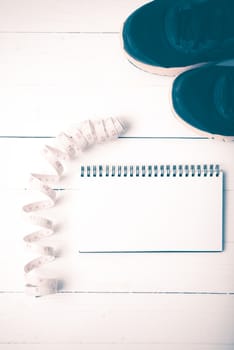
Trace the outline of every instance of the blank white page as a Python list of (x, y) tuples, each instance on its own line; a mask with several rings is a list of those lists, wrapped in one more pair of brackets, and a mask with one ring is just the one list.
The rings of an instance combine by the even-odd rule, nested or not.
[(201, 176), (191, 176), (166, 174), (162, 176), (130, 176), (104, 176), (89, 177), (85, 176), (80, 178), (79, 202), (77, 209), (77, 228), (80, 237), (79, 252), (152, 252), (175, 251), (222, 251), (222, 232), (223, 190), (223, 175), (220, 171), (218, 176), (209, 174), (205, 177), (202, 172)]

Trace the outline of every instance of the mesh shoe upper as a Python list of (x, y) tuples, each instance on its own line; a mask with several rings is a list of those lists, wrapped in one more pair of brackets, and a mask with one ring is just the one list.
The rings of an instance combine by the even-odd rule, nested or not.
[(134, 12), (126, 21), (124, 25), (123, 32), (124, 48), (134, 58), (144, 63), (154, 65), (165, 67), (180, 67), (210, 61), (220, 60), (234, 56), (234, 26), (233, 22), (234, 14), (234, 0), (156, 0), (143, 6)]
[(234, 67), (230, 66), (208, 65), (201, 68), (197, 68), (186, 72), (177, 77), (173, 83), (172, 96), (173, 107), (178, 115), (185, 121), (194, 127), (212, 134), (216, 134), (226, 136), (234, 136)]

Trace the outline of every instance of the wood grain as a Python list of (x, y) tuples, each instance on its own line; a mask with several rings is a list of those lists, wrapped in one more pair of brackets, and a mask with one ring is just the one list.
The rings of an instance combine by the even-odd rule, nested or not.
[(54, 0), (41, 0), (39, 3), (35, 0), (31, 1), (27, 0), (23, 0), (19, 2), (12, 0), (1, 2), (0, 11), (0, 31), (5, 32), (79, 32), (108, 32), (119, 31), (122, 23), (131, 12), (145, 3), (143, 0), (132, 0), (128, 1), (120, 0), (94, 0), (96, 2), (68, 0), (62, 0), (58, 1)]
[(0, 350), (43, 350), (76, 350), (78, 346), (80, 350), (124, 350), (145, 350), (146, 348), (149, 350), (186, 350), (189, 345), (189, 349), (194, 350), (233, 350), (233, 345), (231, 344), (228, 345), (223, 343), (219, 343), (218, 345), (213, 343), (209, 344), (194, 344), (190, 343), (184, 344), (180, 343), (178, 344), (168, 343), (138, 344), (80, 344), (82, 343), (74, 344), (63, 344), (58, 344), (0, 344)]
[(198, 136), (177, 122), (170, 111), (168, 82), (172, 82), (171, 78), (153, 76), (133, 67), (127, 60), (121, 50), (119, 35), (115, 34), (93, 34), (64, 35), (60, 34), (49, 35), (45, 34), (0, 34), (0, 73), (1, 77), (0, 90), (2, 101), (0, 108), (0, 112), (4, 117), (4, 123), (1, 127), (0, 136), (52, 136), (58, 128), (64, 127), (64, 123), (78, 122), (87, 118), (113, 116), (122, 116), (134, 123), (129, 135), (138, 136), (153, 136), (157, 134), (161, 136)]
[[(108, 144), (101, 144), (91, 147), (87, 150), (78, 158), (64, 163), (65, 169), (64, 175), (58, 185), (59, 188), (73, 189), (77, 188), (78, 180), (78, 171), (81, 165), (98, 164), (167, 164), (219, 164), (225, 175), (224, 190), (234, 190), (234, 163), (231, 161), (234, 153), (234, 143), (228, 143), (217, 141), (198, 139), (163, 139), (157, 138), (122, 138)], [(22, 189), (28, 187), (28, 179), (31, 172), (53, 173), (53, 169), (43, 157), (41, 152), (45, 144), (51, 145), (57, 145), (56, 140), (44, 137), (42, 138), (0, 138), (0, 158), (4, 168), (1, 174), (0, 181), (0, 187), (12, 189)], [(56, 130), (57, 132), (67, 129)]]
[(142, 344), (159, 346), (160, 344), (181, 345), (183, 349), (190, 344), (194, 346), (203, 345), (219, 345), (222, 350), (222, 344), (231, 345), (234, 341), (232, 329), (234, 305), (234, 296), (212, 295), (195, 296), (191, 295), (138, 295), (130, 293), (126, 295), (118, 294), (76, 294), (66, 295), (62, 294), (46, 298), (36, 299), (29, 299), (21, 294), (4, 294), (0, 295), (1, 305), (0, 323), (1, 327), (1, 343), (7, 343), (12, 342), (18, 344), (26, 343), (67, 344), (106, 345), (112, 346), (121, 344), (124, 350), (126, 345)]
[[(0, 157), (1, 161), (0, 184), (1, 191), (0, 202), (1, 220), (0, 255), (0, 350), (75, 350), (110, 350), (231, 350), (234, 346), (233, 330), (234, 300), (234, 235), (233, 231), (234, 185), (233, 143), (223, 143), (204, 139), (179, 123), (174, 117), (170, 107), (170, 90), (174, 78), (161, 77), (145, 73), (129, 63), (122, 52), (120, 36), (122, 23), (129, 14), (146, 1), (140, 0), (101, 0), (89, 1), (61, 0), (21, 1), (9, 0), (0, 2), (0, 113), (1, 117), (0, 138)], [(116, 162), (156, 162), (162, 164), (187, 163), (219, 163), (225, 172), (224, 194), (225, 248), (224, 253), (198, 254), (158, 254), (78, 255), (79, 235), (77, 231), (77, 214), (75, 210), (79, 191), (77, 168), (82, 164), (111, 162), (114, 158)], [(90, 150), (79, 159), (66, 164), (65, 174), (60, 184), (63, 191), (58, 191), (58, 204), (47, 213), (55, 220), (58, 231), (51, 240), (60, 250), (60, 258), (43, 269), (42, 273), (56, 275), (61, 281), (61, 289), (59, 294), (39, 299), (27, 298), (23, 293), (23, 264), (34, 256), (25, 249), (21, 237), (32, 228), (24, 223), (21, 213), (21, 206), (30, 196), (27, 181), (29, 173), (33, 171), (52, 171), (39, 154), (45, 143), (51, 144), (52, 138), (71, 123), (77, 123), (88, 118), (101, 118), (107, 116), (123, 117), (130, 124), (125, 138), (109, 146), (102, 145)]]

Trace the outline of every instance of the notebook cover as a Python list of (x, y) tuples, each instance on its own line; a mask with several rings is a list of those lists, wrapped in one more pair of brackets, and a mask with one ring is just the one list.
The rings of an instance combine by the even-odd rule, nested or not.
[(101, 174), (83, 173), (80, 177), (79, 203), (76, 209), (78, 214), (77, 225), (79, 232), (79, 252), (195, 252), (222, 251), (223, 247), (222, 231), (223, 227), (222, 221), (223, 203), (223, 172), (216, 173), (193, 172), (178, 174), (173, 174), (172, 168), (164, 168), (163, 173), (153, 174), (129, 174), (129, 167), (126, 167), (128, 173), (124, 175), (124, 168), (118, 167), (123, 170), (119, 175), (117, 165), (115, 176), (111, 176), (111, 172), (107, 174)]

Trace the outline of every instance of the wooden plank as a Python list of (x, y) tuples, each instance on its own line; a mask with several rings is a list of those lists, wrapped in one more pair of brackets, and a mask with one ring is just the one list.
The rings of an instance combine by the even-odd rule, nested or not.
[[(79, 184), (78, 171), (81, 164), (152, 164), (219, 164), (225, 173), (224, 189), (229, 190), (234, 190), (234, 165), (232, 161), (234, 152), (234, 143), (228, 143), (210, 140), (176, 139), (132, 139), (124, 138), (108, 144), (97, 145), (84, 152), (79, 159), (64, 163), (65, 169), (64, 177), (58, 185), (61, 188), (77, 188), (77, 184)], [(0, 153), (1, 163), (4, 167), (1, 174), (0, 181), (1, 188), (17, 189), (21, 189), (28, 186), (28, 179), (31, 172), (53, 173), (53, 170), (44, 159), (41, 152), (45, 144), (51, 145), (56, 145), (55, 140), (42, 138), (37, 139), (13, 138), (0, 138)]]
[(0, 41), (1, 52), (0, 61), (0, 91), (1, 97), (0, 114), (4, 117), (4, 122), (1, 126), (0, 136), (41, 136), (54, 135), (56, 128), (62, 128), (66, 123), (78, 122), (86, 118), (112, 116), (123, 116), (128, 120), (131, 126), (128, 136), (188, 137), (198, 137), (199, 135), (178, 122), (171, 111), (170, 104), (170, 91), (173, 78), (155, 76), (144, 72), (134, 67), (127, 61), (122, 52), (118, 34), (85, 34), (69, 35), (55, 34), (51, 35), (43, 34), (0, 34)]
[(215, 344), (193, 344), (189, 343), (185, 344), (167, 344), (163, 343), (159, 344), (158, 343), (150, 344), (146, 343), (142, 344), (92, 344), (82, 344), (77, 344), (24, 344), (0, 344), (0, 350), (77, 350), (77, 346), (81, 350), (141, 350), (188, 350), (188, 346), (190, 350), (233, 350), (233, 344), (228, 345), (223, 343)]
[(4, 119), (1, 128), (0, 136), (41, 136), (54, 135), (56, 129), (73, 122), (78, 122), (91, 117), (124, 116), (132, 126), (129, 135), (135, 136), (186, 137), (198, 137), (194, 132), (180, 124), (174, 117), (170, 109), (169, 96), (172, 78), (155, 76), (139, 70), (129, 63), (122, 52), (118, 34), (79, 34), (75, 35), (63, 34), (0, 34), (1, 55), (0, 60), (0, 90), (1, 98), (0, 113)]
[[(53, 220), (57, 228), (56, 234), (49, 239), (44, 240), (44, 244), (52, 244), (60, 253), (57, 260), (40, 269), (40, 274), (44, 276), (51, 276), (61, 280), (61, 290), (65, 291), (132, 292), (166, 292), (181, 293), (185, 292), (192, 293), (227, 293), (234, 292), (234, 256), (233, 247), (234, 238), (232, 226), (233, 222), (234, 198), (234, 191), (226, 191), (225, 226), (225, 250), (221, 253), (165, 253), (143, 254), (79, 254), (79, 214), (76, 209), (79, 198), (79, 190), (69, 190), (58, 193), (58, 205), (46, 211), (40, 211), (40, 215), (44, 215)], [(23, 265), (37, 255), (27, 249), (23, 242), (23, 236), (37, 228), (24, 222), (21, 212), (22, 203), (27, 203), (28, 197), (24, 190), (1, 190), (0, 203), (1, 216), (1, 226), (4, 230), (0, 242), (0, 271), (1, 275), (0, 286), (0, 291), (23, 291), (24, 285)]]
[[(122, 86), (114, 86), (116, 82), (106, 81), (111, 79), (111, 75), (101, 77), (102, 72), (94, 73), (91, 78), (87, 77), (87, 66), (85, 66), (83, 71), (77, 79), (74, 86), (72, 81), (63, 82), (63, 77), (60, 76), (62, 86), (55, 85), (48, 87), (46, 79), (40, 86), (24, 87), (15, 87), (13, 82), (12, 87), (0, 87), (0, 92), (3, 99), (0, 109), (0, 113), (4, 116), (4, 123), (1, 127), (0, 136), (51, 136), (55, 135), (57, 131), (71, 124), (81, 122), (86, 119), (113, 117), (121, 117), (127, 120), (130, 125), (128, 136), (188, 137), (199, 137), (201, 136), (181, 124), (173, 115), (170, 109), (168, 102), (169, 91), (168, 87), (126, 87), (125, 80), (117, 84)], [(91, 87), (84, 87), (88, 79)], [(95, 80), (100, 85), (95, 86)]]
[[(137, 256), (114, 256), (78, 257), (76, 247), (72, 238), (76, 232), (76, 211), (71, 212), (71, 206), (75, 208), (78, 190), (76, 171), (77, 163), (73, 162), (66, 172), (73, 174), (61, 183), (64, 187), (77, 189), (60, 193), (58, 205), (49, 213), (62, 227), (52, 239), (63, 254), (55, 263), (47, 266), (43, 272), (55, 274), (64, 281), (62, 292), (70, 292), (35, 300), (26, 297), (21, 293), (23, 282), (22, 266), (32, 256), (25, 250), (21, 240), (26, 228), (21, 221), (20, 207), (24, 198), (25, 180), (29, 171), (48, 168), (37, 157), (45, 140), (0, 140), (2, 165), (0, 202), (2, 231), (0, 242), (0, 272), (2, 280), (0, 287), (0, 349), (60, 349), (109, 349), (208, 350), (233, 349), (233, 289), (233, 233), (231, 221), (234, 203), (233, 188), (233, 145), (211, 143), (205, 140), (193, 140), (148, 144), (144, 146), (132, 143), (128, 152), (137, 162), (144, 161), (156, 154), (159, 162), (182, 162), (187, 161), (220, 162), (227, 172), (225, 185), (226, 241), (225, 252), (219, 255)], [(132, 126), (128, 136), (191, 137), (197, 136), (173, 119), (168, 102), (168, 96), (172, 79), (156, 77), (140, 71), (129, 64), (121, 53), (118, 34), (97, 35), (93, 34), (58, 35), (54, 32), (86, 31), (107, 32), (118, 31), (125, 17), (136, 7), (140, 6), (144, 1), (95, 1), (96, 10), (87, 3), (69, 0), (30, 2), (23, 0), (18, 4), (12, 0), (0, 5), (0, 32), (29, 31), (53, 32), (49, 35), (0, 34), (1, 57), (0, 62), (1, 81), (0, 85), (1, 101), (0, 112), (4, 119), (1, 128), (1, 135), (36, 136), (54, 135), (67, 124), (95, 116), (124, 115)], [(87, 163), (92, 159), (98, 161), (111, 159), (112, 146), (105, 155), (98, 148), (87, 156)], [(124, 142), (114, 154), (121, 162), (126, 149)], [(185, 293), (219, 293), (219, 295), (186, 295)], [(92, 294), (94, 290), (101, 292), (107, 290), (105, 294)]]
[(79, 344), (103, 344), (128, 345), (140, 344), (159, 345), (164, 343), (172, 345), (180, 344), (207, 345), (234, 345), (233, 325), (234, 295), (205, 295), (201, 296), (187, 295), (175, 295), (95, 294), (66, 295), (62, 294), (47, 298), (35, 299), (19, 294), (1, 294), (0, 299), (1, 310), (0, 317), (1, 332), (0, 339), (1, 343), (19, 343), (36, 344), (40, 343)]
[(36, 34), (28, 33), (0, 33), (0, 43), (1, 51), (0, 68), (2, 78), (1, 81), (1, 87), (42, 87), (40, 86), (51, 88), (50, 95), (54, 96), (52, 88), (56, 86), (61, 88), (61, 93), (67, 92), (68, 84), (70, 88), (68, 92), (72, 93), (71, 88), (75, 88), (80, 87), (81, 90), (98, 86), (107, 89), (113, 88), (141, 86), (142, 84), (150, 86), (167, 85), (174, 78), (153, 75), (138, 69), (128, 62), (122, 50), (120, 38), (118, 33), (102, 34), (99, 33), (55, 34), (50, 35), (41, 33)]
[(117, 1), (111, 0), (99, 0), (94, 2), (86, 1), (87, 2), (71, 0), (66, 1), (62, 0), (58, 1), (54, 0), (41, 0), (41, 2), (25, 0), (19, 2), (12, 0), (1, 2), (0, 11), (0, 31), (5, 32), (81, 32), (108, 32), (119, 31), (123, 21), (131, 12), (146, 2), (142, 0), (135, 0), (127, 1), (121, 0)]

